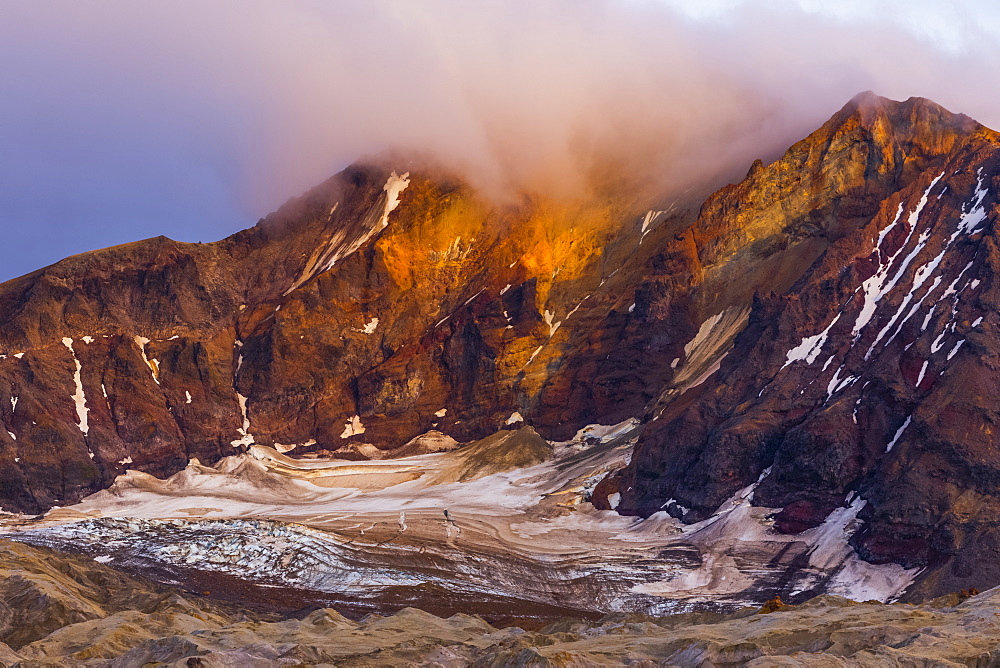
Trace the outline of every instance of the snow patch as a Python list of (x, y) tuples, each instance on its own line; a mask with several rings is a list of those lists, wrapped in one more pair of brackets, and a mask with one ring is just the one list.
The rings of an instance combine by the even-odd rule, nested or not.
[(283, 454), (291, 451), (300, 446), (305, 447), (312, 446), (318, 442), (314, 439), (310, 439), (301, 444), (285, 444), (275, 443), (274, 447), (276, 451)]
[(362, 434), (365, 432), (365, 428), (362, 423), (361, 419), (359, 415), (351, 417), (345, 425), (345, 430), (341, 433), (340, 438), (345, 439), (354, 436)]
[(636, 428), (642, 422), (636, 418), (630, 418), (613, 425), (590, 424), (578, 430), (571, 442), (584, 443), (595, 441), (599, 443), (605, 443), (623, 436)]
[(543, 316), (545, 321), (549, 328), (549, 338), (551, 339), (561, 325), (561, 321), (553, 322), (556, 313), (550, 311), (546, 309)]
[(900, 427), (895, 434), (893, 438), (887, 446), (886, 453), (889, 453), (897, 443), (905, 430), (910, 424), (913, 416), (908, 416)]
[(287, 295), (310, 279), (333, 268), (337, 262), (355, 252), (376, 234), (388, 225), (388, 217), (400, 204), (399, 196), (409, 184), (409, 172), (400, 176), (393, 170), (383, 188), (386, 198), (381, 214), (377, 220), (373, 218), (378, 213), (371, 211), (365, 221), (365, 229), (353, 239), (349, 239), (345, 229), (340, 229), (333, 233), (325, 245), (314, 253), (306, 264), (300, 276), (283, 294)]
[(86, 398), (81, 376), (82, 366), (76, 355), (73, 345), (73, 339), (68, 337), (63, 337), (62, 342), (72, 354), (75, 367), (73, 379), (75, 389), (74, 393), (71, 397), (75, 404), (78, 420), (78, 425), (81, 432), (86, 436), (89, 432), (89, 426), (88, 421), (89, 413), (89, 409), (86, 404)]
[(232, 447), (238, 447), (242, 446), (247, 447), (253, 444), (255, 439), (250, 432), (250, 422), (247, 410), (247, 397), (237, 392), (236, 394), (240, 411), (242, 418), (242, 424), (237, 430), (241, 437), (230, 442)]
[(504, 424), (506, 425), (510, 425), (518, 423), (523, 422), (523, 418), (519, 412), (515, 411), (510, 417), (508, 417)]
[(137, 335), (136, 335), (133, 338), (140, 352), (145, 363), (150, 370), (154, 381), (158, 384), (160, 383), (159, 376), (158, 360), (147, 358), (146, 347), (151, 339)]

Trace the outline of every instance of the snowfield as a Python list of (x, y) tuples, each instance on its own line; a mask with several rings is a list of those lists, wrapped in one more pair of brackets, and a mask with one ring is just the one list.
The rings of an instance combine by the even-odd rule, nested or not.
[(560, 605), (583, 611), (635, 611), (662, 613), (710, 607), (727, 609), (753, 604), (781, 590), (785, 595), (828, 591), (863, 600), (890, 600), (899, 595), (917, 574), (894, 565), (874, 566), (858, 559), (846, 541), (860, 525), (857, 515), (866, 501), (852, 498), (822, 525), (794, 537), (775, 533), (768, 518), (776, 510), (751, 506), (755, 484), (738, 492), (708, 520), (687, 526), (662, 511), (645, 520), (597, 510), (588, 502), (594, 485), (608, 472), (625, 465), (641, 427), (636, 419), (612, 426), (590, 425), (569, 442), (548, 444), (542, 463), (511, 468), (529, 436), (544, 444), (529, 427), (503, 432), (490, 443), (489, 457), (477, 457), (475, 445), (396, 460), (360, 461), (291, 458), (259, 444), (210, 468), (192, 460), (187, 468), (164, 481), (134, 470), (120, 476), (113, 486), (71, 507), (54, 509), (37, 521), (8, 515), (2, 529), (18, 540), (82, 552), (110, 564), (167, 565), (218, 571), (259, 583), (296, 587), (335, 595), (376, 597), (387, 588), (433, 584), (464, 595), (485, 594)]

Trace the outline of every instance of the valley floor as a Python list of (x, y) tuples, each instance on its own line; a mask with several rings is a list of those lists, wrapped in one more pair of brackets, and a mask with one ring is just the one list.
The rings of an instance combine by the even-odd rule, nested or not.
[(441, 611), (482, 612), (474, 603), (531, 610), (543, 620), (566, 614), (598, 616), (615, 611), (659, 615), (702, 610), (728, 611), (759, 604), (777, 594), (794, 603), (825, 592), (858, 600), (890, 601), (899, 596), (917, 573), (892, 564), (874, 566), (858, 559), (848, 544), (864, 501), (858, 498), (835, 512), (820, 526), (792, 537), (774, 531), (769, 516), (776, 510), (751, 506), (755, 484), (739, 491), (705, 522), (685, 526), (662, 511), (645, 520), (597, 510), (588, 502), (591, 489), (603, 475), (626, 464), (640, 426), (634, 419), (614, 426), (591, 425), (567, 443), (547, 443), (528, 427), (507, 431), (459, 448), (389, 460), (293, 459), (261, 445), (210, 468), (195, 462), (166, 481), (133, 470), (120, 477), (114, 486), (71, 507), (54, 509), (42, 518), (7, 517), (3, 528), (16, 540), (78, 553), (176, 586), (211, 575), (252, 586), (312, 593), (304, 599), (382, 613), (410, 605)]
[(409, 607), (389, 616), (369, 615), (354, 621), (327, 607), (285, 616), (254, 613), (198, 595), (186, 595), (140, 578), (126, 576), (94, 560), (6, 540), (0, 541), (0, 639), (0, 664), (7, 666), (282, 666), (619, 666), (992, 666), (1000, 662), (1000, 591), (994, 590), (963, 600), (955, 595), (921, 605), (861, 603), (826, 595), (763, 615), (752, 607), (729, 613), (690, 613), (668, 616), (617, 613), (594, 621), (566, 618), (536, 630), (494, 627), (477, 616), (458, 614), (443, 618)]
[[(756, 484), (739, 491), (705, 522), (685, 526), (662, 511), (645, 520), (597, 510), (589, 501), (595, 483), (610, 471), (626, 465), (641, 427), (633, 419), (614, 426), (591, 425), (567, 443), (547, 443), (527, 426), (459, 447), (431, 434), (421, 447), (433, 451), (393, 460), (294, 459), (260, 445), (209, 468), (196, 461), (166, 481), (131, 470), (111, 487), (71, 507), (54, 509), (42, 517), (3, 516), (3, 637), (11, 649), (3, 661), (28, 665), (141, 665), (152, 661), (169, 664), (197, 657), (207, 665), (357, 664), (608, 665), (636, 660), (639, 665), (729, 665), (804, 652), (788, 662), (859, 660), (843, 665), (886, 665), (879, 656), (988, 657), (997, 641), (976, 635), (997, 632), (1000, 593), (957, 607), (891, 605), (918, 573), (891, 564), (875, 566), (858, 559), (848, 543), (865, 500), (850, 499), (820, 526), (795, 536), (777, 533), (769, 519), (775, 510), (751, 505)], [(793, 612), (751, 617), (762, 602), (776, 595), (799, 605)], [(948, 637), (948, 649), (932, 649), (929, 638)]]

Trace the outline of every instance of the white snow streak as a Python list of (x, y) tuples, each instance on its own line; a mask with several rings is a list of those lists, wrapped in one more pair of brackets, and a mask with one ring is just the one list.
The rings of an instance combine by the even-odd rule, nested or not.
[(785, 362), (781, 368), (783, 369), (796, 361), (806, 361), (807, 364), (813, 364), (821, 351), (827, 340), (830, 331), (840, 318), (843, 313), (838, 313), (826, 328), (817, 334), (803, 339), (799, 344), (787, 352)]
[(88, 422), (89, 410), (86, 404), (86, 399), (81, 376), (82, 366), (76, 355), (73, 345), (73, 339), (68, 337), (64, 337), (61, 342), (68, 348), (72, 355), (75, 366), (74, 376), (73, 376), (75, 391), (71, 396), (75, 405), (78, 418), (78, 423), (81, 433), (85, 435), (89, 434), (89, 426)]
[(523, 422), (523, 418), (519, 412), (515, 411), (510, 417), (508, 417), (504, 424), (507, 425), (511, 425), (517, 423)]
[(346, 423), (344, 431), (341, 433), (340, 438), (345, 439), (357, 435), (363, 434), (365, 430), (359, 415), (355, 415)]
[(159, 375), (158, 360), (147, 358), (146, 347), (151, 339), (137, 335), (136, 334), (133, 338), (140, 352), (145, 363), (149, 368), (154, 381), (159, 384)]
[(905, 430), (910, 424), (913, 416), (908, 416), (900, 427), (895, 434), (893, 438), (887, 446), (886, 453), (890, 452), (897, 443)]
[(241, 437), (230, 442), (232, 447), (249, 446), (254, 444), (254, 438), (250, 432), (250, 422), (247, 411), (247, 397), (237, 392), (237, 399), (242, 418), (242, 425), (237, 430)]
[(367, 229), (352, 240), (348, 240), (346, 231), (341, 229), (334, 232), (322, 249), (316, 251), (306, 264), (301, 275), (283, 294), (287, 295), (310, 279), (333, 268), (337, 262), (355, 252), (376, 234), (388, 225), (388, 217), (400, 204), (400, 195), (409, 184), (409, 171), (400, 176), (393, 170), (383, 188), (386, 198), (380, 217), (376, 221), (366, 217)]

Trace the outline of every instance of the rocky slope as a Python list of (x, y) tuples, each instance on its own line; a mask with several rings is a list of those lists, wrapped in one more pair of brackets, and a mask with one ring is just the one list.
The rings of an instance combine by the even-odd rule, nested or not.
[[(688, 523), (706, 519), (738, 491), (760, 481), (748, 498), (773, 512), (777, 530), (794, 533), (818, 526), (838, 508), (861, 512), (854, 542), (864, 559), (924, 570), (923, 593), (1000, 581), (1000, 573), (969, 566), (994, 551), (995, 473), (991, 460), (993, 207), (997, 133), (921, 98), (897, 103), (865, 93), (771, 165), (754, 164), (744, 180), (704, 198), (695, 193), (661, 200), (598, 185), (571, 201), (526, 196), (516, 203), (493, 204), (453, 177), (422, 164), (399, 160), (352, 167), (244, 231), (214, 244), (183, 244), (160, 238), (76, 256), (0, 286), (0, 501), (5, 510), (36, 513), (107, 487), (128, 468), (166, 478), (195, 458), (207, 465), (258, 443), (292, 455), (327, 454), (354, 460), (417, 454), (526, 423), (553, 441), (567, 439), (586, 423), (614, 424), (634, 415), (649, 422), (629, 467), (600, 484), (593, 500), (599, 507), (646, 516), (663, 509)], [(452, 440), (417, 439), (433, 428)]]
[[(925, 103), (911, 102), (890, 107), (909, 116), (916, 133), (934, 146), (902, 160), (888, 148), (863, 162), (865, 173), (900, 174), (903, 178), (867, 201), (876, 213), (843, 230), (788, 292), (756, 298), (747, 324), (714, 377), (679, 400), (662, 405), (640, 441), (630, 467), (603, 488), (621, 492), (620, 511), (647, 515), (663, 508), (688, 522), (704, 518), (735, 490), (758, 480), (754, 504), (775, 509), (775, 528), (792, 534), (820, 524), (836, 508), (862, 498), (864, 527), (852, 539), (861, 556), (872, 563), (896, 562), (925, 573), (915, 592), (929, 593), (999, 581), (997, 517), (1000, 472), (995, 463), (996, 310), (998, 296), (993, 281), (999, 263), (994, 230), (1000, 154), (997, 135), (960, 117), (943, 117)], [(877, 137), (886, 137), (882, 116), (873, 109), (858, 120)]]
[[(0, 609), (8, 614), (0, 619), (0, 666), (76, 665), (103, 666), (167, 665), (172, 666), (370, 666), (507, 666), (511, 665), (556, 666), (668, 665), (677, 666), (832, 666), (993, 665), (1000, 660), (1000, 593), (993, 591), (969, 598), (953, 595), (920, 606), (865, 604), (827, 596), (765, 614), (749, 609), (726, 615), (706, 613), (655, 617), (637, 614), (609, 616), (596, 621), (565, 618), (539, 629), (497, 628), (474, 616), (458, 614), (443, 618), (408, 607), (389, 617), (373, 615), (355, 621), (330, 608), (304, 609), (292, 615), (241, 612), (197, 594), (168, 589), (121, 573), (89, 559), (4, 541), (0, 543)], [(11, 609), (29, 614), (32, 625), (11, 626)]]

